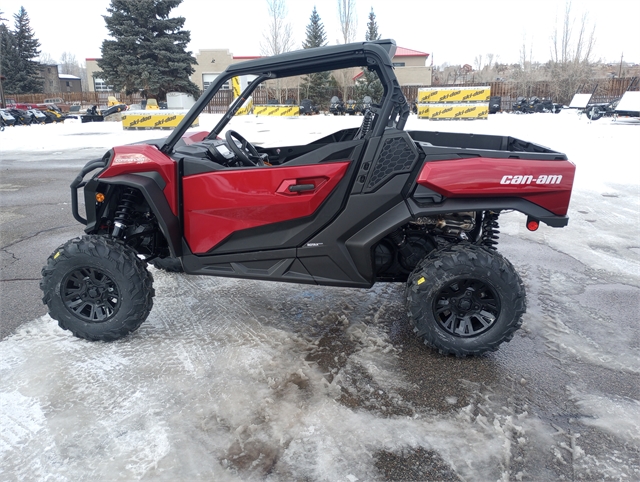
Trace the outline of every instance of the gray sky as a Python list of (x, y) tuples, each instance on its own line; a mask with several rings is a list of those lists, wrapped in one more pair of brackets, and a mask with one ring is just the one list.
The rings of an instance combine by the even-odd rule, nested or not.
[[(382, 38), (395, 38), (397, 45), (433, 54), (435, 64), (474, 64), (475, 56), (492, 53), (500, 63), (518, 62), (523, 45), (533, 54), (533, 60), (543, 62), (550, 58), (551, 36), (557, 22), (559, 28), (564, 14), (565, 0), (448, 0), (444, 1), (406, 0), (355, 0), (358, 13), (358, 38), (364, 40), (369, 10), (373, 8)], [(65, 50), (75, 55), (78, 60), (101, 57), (100, 45), (108, 35), (103, 18), (110, 0), (0, 0), (0, 9), (12, 28), (14, 15), (23, 5), (29, 15), (32, 27), (41, 44), (41, 50), (57, 61)], [(172, 11), (172, 16), (186, 17), (185, 28), (191, 31), (190, 49), (194, 54), (200, 49), (227, 48), (235, 55), (259, 55), (261, 42), (268, 22), (266, 0), (184, 0), (180, 6)], [(572, 0), (572, 11), (576, 21), (575, 29), (585, 12), (588, 16), (588, 23), (596, 27), (595, 57), (617, 64), (623, 52), (625, 61), (640, 63), (640, 42), (637, 35), (640, 16), (640, 0)], [(337, 0), (288, 0), (289, 20), (293, 28), (296, 48), (301, 46), (314, 4), (325, 27), (329, 43), (334, 45), (341, 36), (337, 14)]]

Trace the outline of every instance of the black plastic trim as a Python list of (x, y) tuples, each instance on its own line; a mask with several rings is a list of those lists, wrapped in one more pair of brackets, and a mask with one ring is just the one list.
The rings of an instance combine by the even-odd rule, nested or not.
[(408, 199), (407, 204), (411, 212), (414, 217), (427, 216), (438, 214), (444, 214), (454, 212), (470, 211), (499, 210), (515, 210), (539, 220), (552, 227), (563, 227), (567, 225), (569, 217), (557, 215), (525, 199), (508, 197), (502, 198), (448, 198), (441, 203), (436, 205), (420, 205), (413, 199)]

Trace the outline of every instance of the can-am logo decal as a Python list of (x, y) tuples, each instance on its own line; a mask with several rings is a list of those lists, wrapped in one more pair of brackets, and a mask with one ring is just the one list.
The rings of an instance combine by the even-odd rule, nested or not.
[(500, 184), (528, 185), (531, 184), (543, 185), (554, 184), (560, 184), (562, 180), (562, 175), (541, 175), (535, 179), (530, 175), (506, 175), (501, 178)]

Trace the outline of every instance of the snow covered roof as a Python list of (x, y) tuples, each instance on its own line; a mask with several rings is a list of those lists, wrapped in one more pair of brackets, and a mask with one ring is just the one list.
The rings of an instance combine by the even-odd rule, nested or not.
[(68, 74), (60, 74), (57, 76), (61, 79), (76, 80), (81, 80), (80, 77)]

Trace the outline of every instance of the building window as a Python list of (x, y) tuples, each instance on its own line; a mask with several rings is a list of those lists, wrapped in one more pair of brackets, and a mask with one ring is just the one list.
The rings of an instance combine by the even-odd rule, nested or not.
[(110, 86), (106, 85), (105, 81), (101, 79), (95, 78), (94, 81), (95, 92), (104, 91), (112, 91), (113, 86)]
[(393, 62), (393, 67), (405, 67), (405, 62)]
[[(203, 83), (203, 90), (206, 90), (215, 80), (218, 76), (220, 74), (204, 74), (202, 75)], [(232, 81), (228, 80), (223, 85), (220, 90), (231, 90), (231, 82)]]
[(48, 73), (51, 73), (51, 69), (49, 66), (47, 69)]
[(52, 87), (53, 87), (53, 83), (54, 84), (53, 80), (49, 80), (49, 86)]

